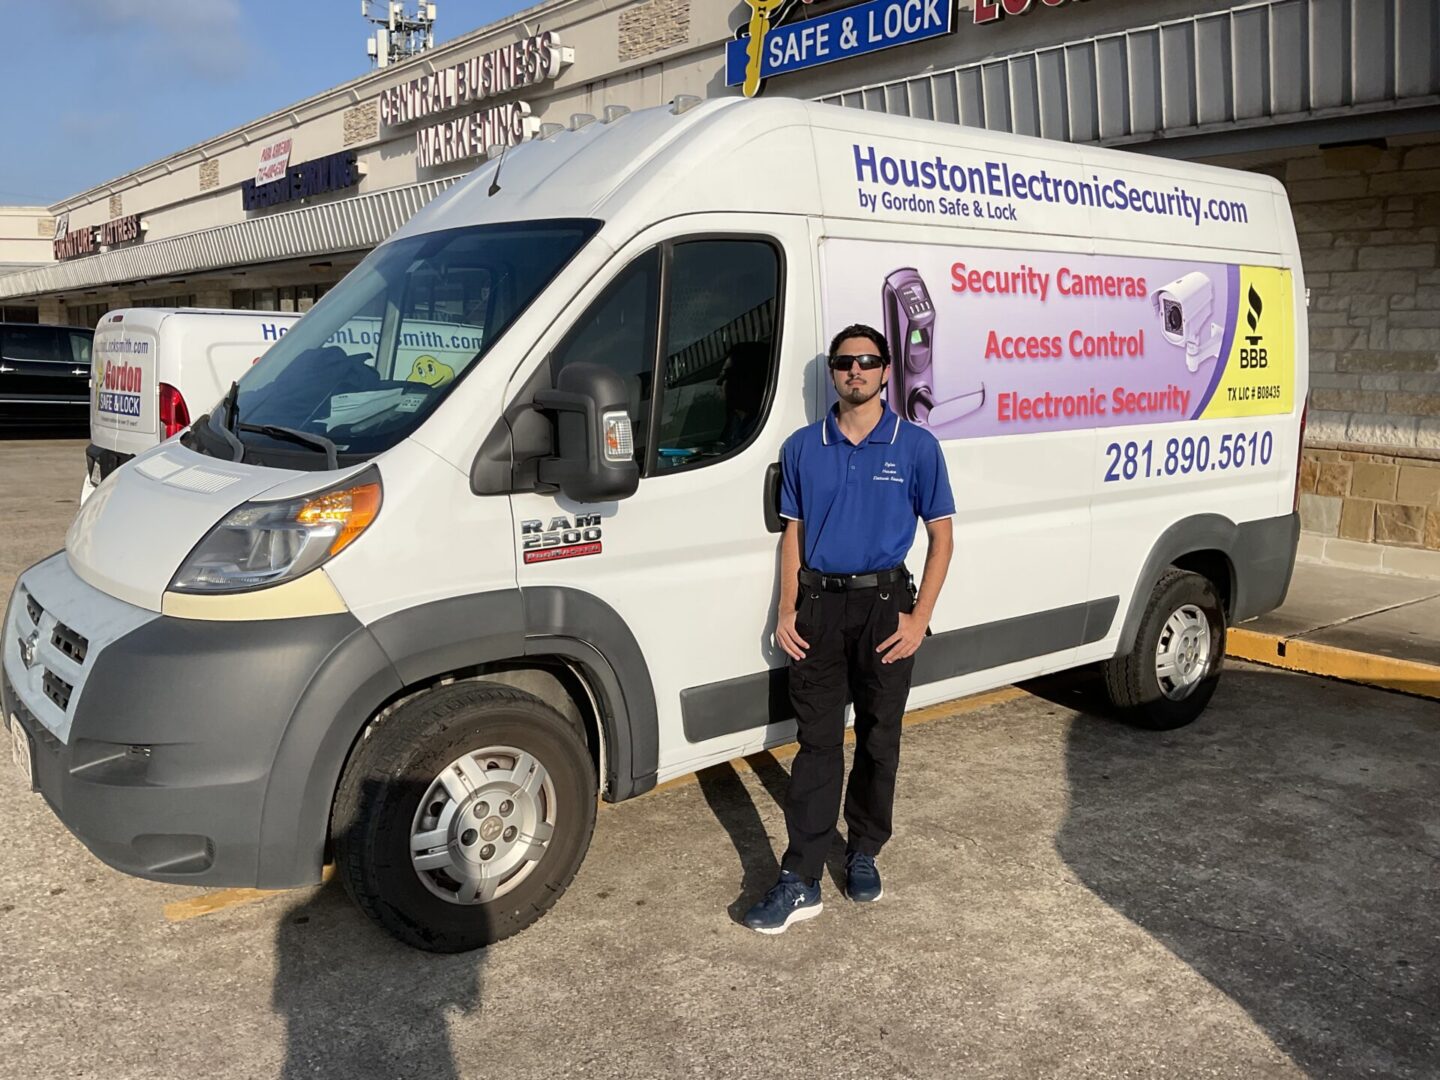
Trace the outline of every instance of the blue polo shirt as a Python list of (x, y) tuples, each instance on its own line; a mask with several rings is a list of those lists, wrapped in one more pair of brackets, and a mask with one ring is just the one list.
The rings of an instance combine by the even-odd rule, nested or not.
[(799, 430), (787, 439), (782, 451), (781, 516), (803, 522), (804, 566), (823, 573), (841, 574), (874, 572), (901, 565), (913, 543), (918, 518), (928, 523), (955, 515), (955, 506), (940, 445), (927, 429), (901, 420), (885, 403), (882, 417), (867, 439), (858, 446), (850, 443), (839, 430), (833, 406), (822, 420)]

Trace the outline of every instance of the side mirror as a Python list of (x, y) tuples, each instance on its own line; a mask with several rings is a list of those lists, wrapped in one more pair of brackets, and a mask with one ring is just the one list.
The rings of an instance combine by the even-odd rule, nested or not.
[(556, 486), (568, 498), (588, 503), (618, 500), (632, 495), (638, 487), (639, 468), (634, 459), (633, 433), (628, 410), (628, 394), (623, 380), (617, 373), (596, 364), (576, 363), (562, 368), (556, 388), (536, 392), (533, 405), (538, 409), (555, 414), (557, 455), (539, 461), (536, 478), (542, 483)]

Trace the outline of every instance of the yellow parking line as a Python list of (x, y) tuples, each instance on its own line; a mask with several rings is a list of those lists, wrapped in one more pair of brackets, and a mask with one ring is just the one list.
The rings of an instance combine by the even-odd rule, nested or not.
[(1423, 697), (1440, 699), (1440, 666), (1370, 654), (1302, 640), (1233, 628), (1228, 631), (1227, 655), (1274, 667), (1385, 688)]
[[(261, 902), (296, 890), (264, 890), (249, 888), (232, 888), (217, 891), (165, 905), (163, 911), (166, 921), (174, 923), (187, 921), (217, 912)], [(927, 706), (905, 714), (901, 724), (907, 727), (973, 712), (1029, 696), (1026, 692), (1012, 687), (997, 690)], [(652, 795), (698, 782), (697, 774), (689, 773), (661, 784), (646, 794)], [(789, 761), (798, 751), (798, 744), (791, 742), (771, 749), (767, 752), (777, 761)], [(739, 770), (754, 772), (754, 767), (748, 758), (732, 762)], [(326, 864), (321, 879), (327, 882), (333, 877), (334, 864)], [(854, 731), (846, 731), (846, 743), (854, 743)]]
[[(165, 919), (170, 922), (183, 922), (219, 911), (260, 902), (296, 890), (262, 890), (250, 888), (231, 888), (208, 893), (186, 900), (173, 902), (165, 905), (163, 910)], [(333, 877), (334, 864), (326, 864), (322, 872), (322, 882), (327, 882)]]

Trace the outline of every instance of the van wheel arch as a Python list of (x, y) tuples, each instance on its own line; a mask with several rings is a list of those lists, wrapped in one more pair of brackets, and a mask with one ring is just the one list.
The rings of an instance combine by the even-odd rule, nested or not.
[(1155, 587), (1166, 573), (1175, 569), (1187, 570), (1207, 578), (1220, 596), (1227, 616), (1233, 616), (1238, 588), (1241, 583), (1232, 555), (1239, 530), (1235, 523), (1222, 515), (1206, 514), (1183, 519), (1168, 527), (1156, 541), (1137, 580), (1116, 647), (1116, 656), (1127, 656), (1134, 650), (1139, 626)]

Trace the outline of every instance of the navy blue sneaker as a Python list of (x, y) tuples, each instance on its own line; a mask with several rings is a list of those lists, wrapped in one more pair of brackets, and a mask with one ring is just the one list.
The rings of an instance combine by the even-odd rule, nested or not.
[(883, 888), (874, 857), (857, 851), (849, 851), (846, 857), (846, 895), (854, 902), (871, 902), (880, 900), (883, 895)]
[(818, 880), (810, 885), (799, 875), (787, 870), (782, 870), (779, 880), (744, 916), (743, 925), (760, 933), (775, 935), (783, 933), (792, 923), (815, 917), (820, 914), (823, 908)]

